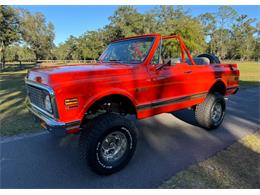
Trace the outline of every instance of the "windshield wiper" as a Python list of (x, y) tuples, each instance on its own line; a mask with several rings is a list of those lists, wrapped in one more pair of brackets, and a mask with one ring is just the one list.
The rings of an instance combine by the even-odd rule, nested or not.
[(107, 62), (110, 62), (121, 63), (121, 60), (113, 59), (112, 59)]

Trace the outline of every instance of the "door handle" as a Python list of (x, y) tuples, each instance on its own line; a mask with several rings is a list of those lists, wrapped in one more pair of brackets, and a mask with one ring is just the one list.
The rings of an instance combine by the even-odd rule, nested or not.
[(185, 71), (184, 74), (188, 74), (192, 73), (192, 70), (187, 70), (189, 71)]

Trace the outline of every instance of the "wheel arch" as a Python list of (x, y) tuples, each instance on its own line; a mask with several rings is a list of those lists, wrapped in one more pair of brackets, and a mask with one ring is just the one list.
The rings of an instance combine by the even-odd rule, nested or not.
[(137, 110), (136, 106), (137, 104), (134, 98), (128, 93), (122, 90), (114, 90), (112, 91), (111, 91), (100, 93), (94, 96), (89, 100), (85, 103), (85, 105), (81, 114), (81, 122), (83, 122), (85, 114), (92, 108), (97, 104), (107, 99), (117, 100), (121, 100), (128, 105), (131, 112), (137, 116)]
[(221, 79), (216, 80), (215, 82), (211, 87), (209, 91), (210, 93), (214, 93), (217, 92), (224, 96), (226, 93), (226, 87), (227, 89), (225, 82)]

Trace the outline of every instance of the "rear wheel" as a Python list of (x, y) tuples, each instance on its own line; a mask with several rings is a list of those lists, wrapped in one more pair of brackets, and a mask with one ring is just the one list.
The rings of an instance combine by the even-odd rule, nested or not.
[(196, 106), (195, 113), (195, 117), (199, 125), (209, 130), (214, 129), (221, 125), (222, 122), (224, 118), (225, 112), (225, 100), (223, 96), (217, 93), (214, 94), (210, 93), (208, 95), (203, 103)]
[(86, 128), (81, 134), (79, 144), (80, 149), (80, 153), (82, 157), (87, 163), (92, 170), (98, 174), (104, 175), (108, 175), (118, 171), (128, 164), (133, 155), (135, 151), (136, 145), (136, 128), (134, 124), (129, 120), (123, 117), (118, 114), (112, 113), (107, 113), (109, 114), (104, 114), (97, 117), (90, 122), (90, 125), (86, 126)]

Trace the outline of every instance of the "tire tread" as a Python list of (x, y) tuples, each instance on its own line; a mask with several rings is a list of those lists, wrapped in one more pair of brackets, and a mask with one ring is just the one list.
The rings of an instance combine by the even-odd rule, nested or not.
[(211, 115), (211, 110), (212, 106), (216, 100), (216, 99), (221, 98), (223, 99), (222, 101), (226, 102), (221, 94), (217, 93), (209, 93), (203, 103), (200, 104), (196, 106), (195, 113), (195, 117), (199, 125), (209, 130), (217, 128), (219, 126), (215, 126), (212, 124)]
[(130, 159), (131, 158), (135, 150), (136, 142), (136, 128), (134, 124), (129, 120), (115, 113), (108, 113), (99, 116), (93, 119), (86, 125), (81, 133), (79, 141), (79, 151), (80, 159), (85, 161), (86, 160), (89, 166), (92, 170), (98, 174), (102, 175), (106, 175), (111, 174), (119, 170), (124, 167), (127, 163), (113, 170), (107, 170), (103, 168), (102, 168), (95, 163), (96, 157), (93, 153), (93, 146), (95, 146), (97, 141), (100, 137), (106, 130), (109, 127), (114, 124), (119, 124), (123, 126), (125, 126), (131, 129), (131, 134), (133, 134), (134, 143), (133, 146), (133, 152), (130, 156)]

